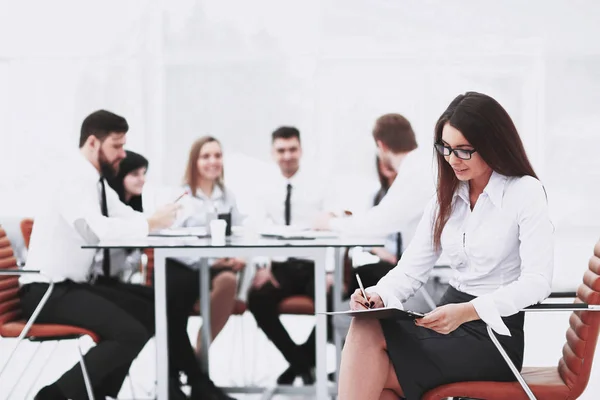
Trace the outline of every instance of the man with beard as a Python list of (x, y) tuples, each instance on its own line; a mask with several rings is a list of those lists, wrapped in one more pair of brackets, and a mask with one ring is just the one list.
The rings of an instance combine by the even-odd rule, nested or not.
[[(41, 270), (41, 275), (29, 274), (20, 277), (20, 295), (24, 317), (30, 318), (52, 281), (56, 285), (37, 319), (37, 323), (70, 325), (90, 330), (99, 336), (100, 340), (84, 357), (95, 399), (116, 398), (132, 362), (154, 333), (154, 311), (152, 288), (119, 282), (110, 278), (111, 264), (109, 250), (81, 249), (82, 245), (103, 240), (146, 237), (149, 232), (169, 227), (175, 219), (178, 207), (174, 204), (166, 205), (148, 217), (122, 204), (117, 195), (105, 182), (105, 177), (118, 171), (120, 161), (126, 156), (124, 149), (128, 124), (124, 118), (102, 109), (89, 115), (82, 123), (78, 155), (60, 165), (62, 172), (53, 184), (53, 189), (44, 199), (44, 203), (35, 219), (25, 270)], [(88, 399), (81, 367), (78, 363), (54, 383), (42, 389), (34, 399)], [(199, 369), (192, 350), (188, 355), (175, 341), (187, 336), (186, 331), (177, 335), (169, 331), (170, 365), (182, 371), (192, 363), (192, 370), (183, 371), (195, 382), (199, 382)], [(186, 398), (177, 385), (172, 383), (170, 398)], [(176, 369), (172, 377), (178, 377)]]

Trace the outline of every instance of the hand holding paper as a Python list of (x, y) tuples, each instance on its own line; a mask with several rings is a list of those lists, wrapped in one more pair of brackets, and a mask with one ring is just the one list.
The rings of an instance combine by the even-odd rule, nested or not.
[(479, 319), (479, 318), (472, 304), (468, 302), (467, 303), (455, 304), (449, 304), (438, 307), (434, 310), (426, 314), (424, 318), (417, 320), (416, 324), (419, 326), (430, 329), (442, 334), (448, 334), (455, 330), (464, 323)]

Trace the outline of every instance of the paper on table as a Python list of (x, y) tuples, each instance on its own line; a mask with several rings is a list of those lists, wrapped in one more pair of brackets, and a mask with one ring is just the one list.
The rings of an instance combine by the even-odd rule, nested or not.
[(343, 315), (351, 317), (375, 319), (385, 319), (408, 320), (413, 320), (416, 318), (420, 318), (424, 317), (424, 314), (412, 311), (391, 307), (384, 307), (382, 308), (359, 310), (353, 310), (333, 312), (328, 312), (322, 313), (328, 315)]
[(336, 238), (340, 236), (336, 232), (326, 231), (320, 231), (305, 229), (299, 229), (291, 227), (270, 227), (270, 228), (261, 230), (260, 232), (261, 236), (282, 239), (313, 239), (332, 238)]
[(208, 233), (206, 227), (185, 227), (187, 228), (170, 229), (166, 229), (156, 232), (152, 233), (148, 236), (176, 237), (187, 236), (204, 237), (208, 237)]

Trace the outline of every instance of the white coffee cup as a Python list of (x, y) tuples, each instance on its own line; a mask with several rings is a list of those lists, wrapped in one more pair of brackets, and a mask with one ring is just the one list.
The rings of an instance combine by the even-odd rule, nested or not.
[(210, 229), (211, 239), (212, 245), (225, 245), (226, 229), (227, 224), (225, 220), (219, 219), (215, 219), (210, 222)]

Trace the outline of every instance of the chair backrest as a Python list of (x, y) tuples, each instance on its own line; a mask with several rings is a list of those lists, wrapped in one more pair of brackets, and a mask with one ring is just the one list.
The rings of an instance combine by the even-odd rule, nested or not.
[[(21, 314), (20, 299), (18, 295), (19, 289), (18, 276), (0, 275), (0, 325), (13, 321), (19, 318)], [(9, 240), (4, 229), (0, 227), (0, 269), (17, 269), (17, 261)]]
[(144, 252), (147, 257), (146, 270), (146, 278), (145, 285), (148, 286), (153, 286), (154, 278), (154, 249), (148, 248), (143, 250), (145, 251)]
[[(582, 394), (586, 387), (589, 379), (600, 327), (600, 312), (588, 311), (586, 312), (574, 312), (569, 319), (570, 326), (566, 334), (567, 342), (563, 348), (562, 357), (559, 361), (558, 370), (561, 377), (571, 391), (569, 398), (576, 399)], [(577, 291), (576, 303), (586, 303), (592, 305), (600, 305), (600, 241), (594, 246), (594, 253), (589, 262), (589, 269), (585, 272), (583, 280)]]
[(20, 224), (20, 227), (24, 242), (26, 248), (29, 248), (29, 245), (34, 222), (33, 219), (27, 218), (28, 219), (23, 219)]

